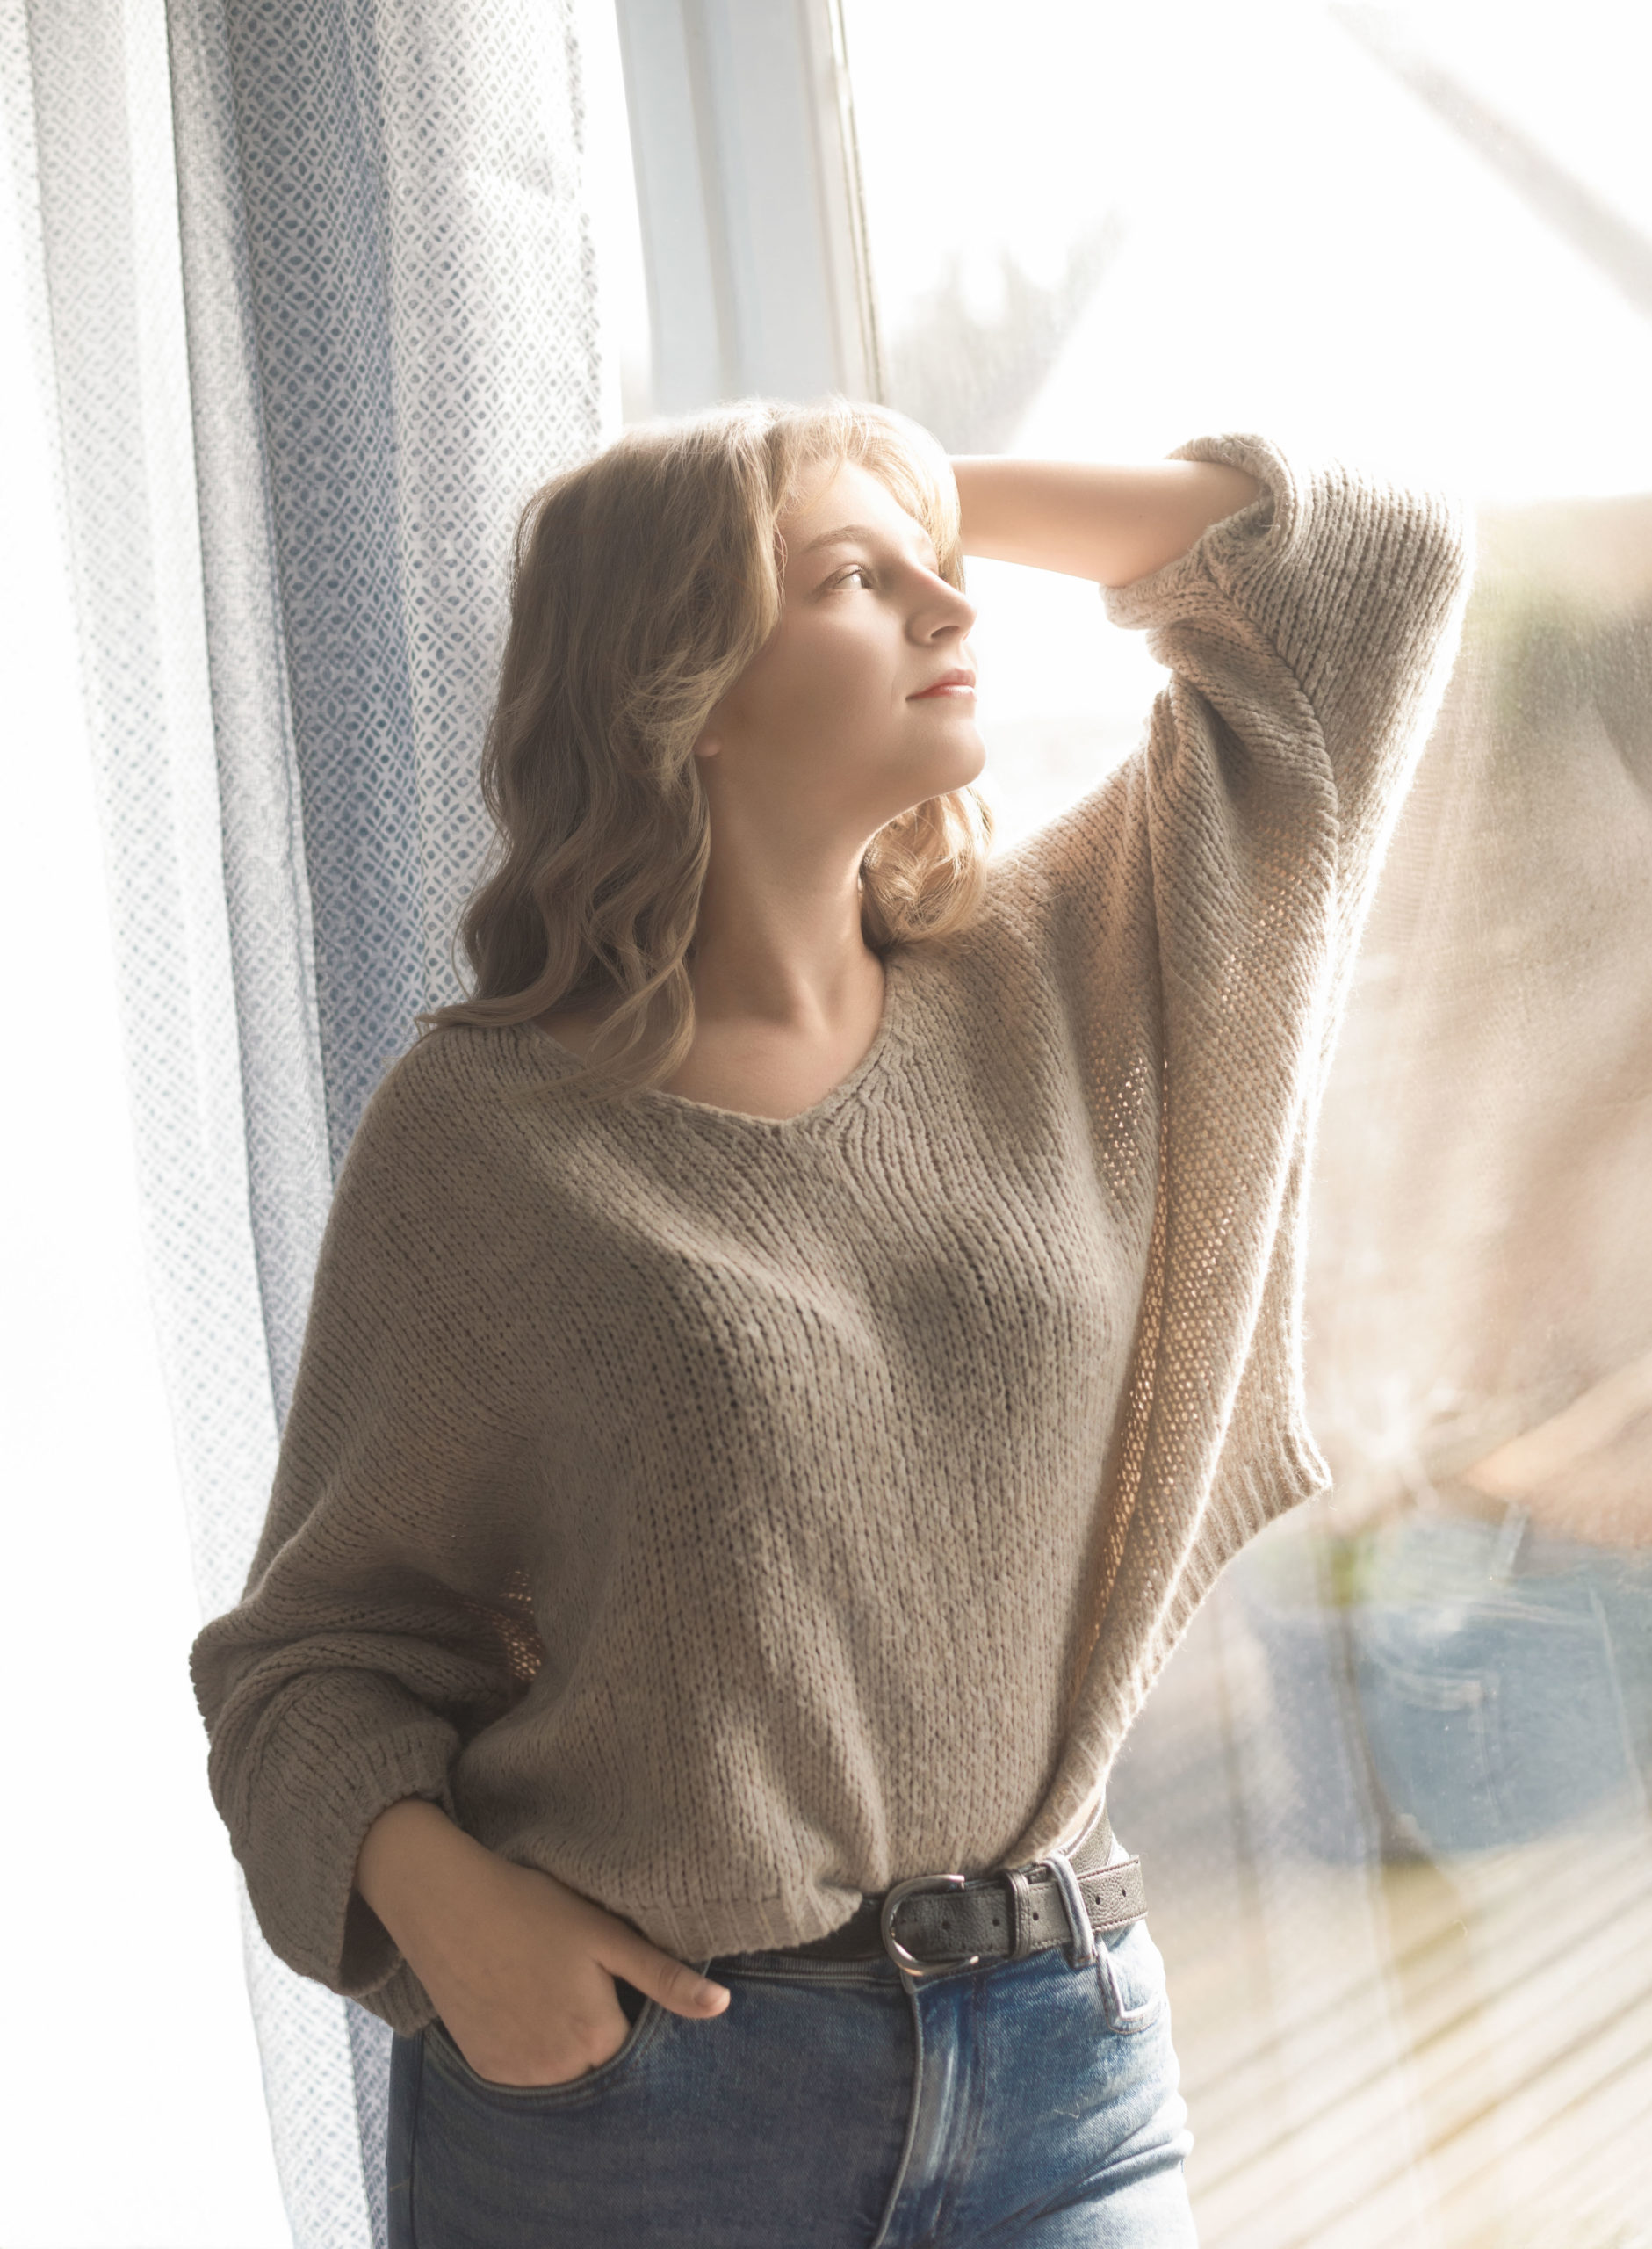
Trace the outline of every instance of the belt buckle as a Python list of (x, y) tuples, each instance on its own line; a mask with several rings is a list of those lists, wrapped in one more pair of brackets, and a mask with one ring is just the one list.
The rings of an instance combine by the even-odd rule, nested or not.
[(941, 1893), (966, 1887), (967, 1877), (956, 1872), (940, 1875), (916, 1877), (895, 1884), (885, 1893), (880, 1913), (880, 1936), (885, 1950), (903, 1975), (914, 1979), (927, 1974), (954, 1971), (979, 1964), (981, 1955), (930, 1962), (920, 1961), (912, 1955), (894, 1934), (894, 1917), (907, 1897), (926, 1893)]

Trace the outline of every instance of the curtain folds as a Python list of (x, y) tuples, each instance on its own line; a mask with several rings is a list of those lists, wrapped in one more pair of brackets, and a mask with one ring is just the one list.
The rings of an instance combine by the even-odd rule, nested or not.
[[(475, 769), (503, 618), (509, 531), (531, 488), (601, 438), (595, 276), (581, 177), (581, 105), (573, 0), (0, 0), (0, 73), (31, 278), (40, 374), (56, 424), (58, 481), (105, 834), (151, 1284), (204, 1615), (237, 1599), (261, 1521), (335, 1170), (365, 1100), (423, 1007), (457, 990), (449, 936), (485, 845)], [(265, 1949), (243, 1905), (249, 1976), (282, 2186), (299, 2249), (384, 2242), (382, 2155), (387, 2036), (374, 2017), (292, 1976)]]

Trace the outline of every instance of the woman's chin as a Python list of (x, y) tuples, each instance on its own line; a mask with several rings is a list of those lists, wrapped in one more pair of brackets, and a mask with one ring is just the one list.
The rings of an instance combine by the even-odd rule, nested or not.
[(931, 793), (939, 793), (962, 787), (977, 778), (985, 767), (987, 749), (973, 717), (961, 717), (949, 729), (945, 743), (934, 745), (922, 762), (923, 769), (937, 776)]
[(967, 786), (980, 777), (987, 763), (986, 746), (971, 721), (967, 743), (961, 744), (952, 776), (936, 793), (943, 793)]
[(971, 727), (971, 740), (951, 742), (945, 756), (932, 755), (909, 769), (903, 784), (907, 801), (885, 818), (900, 817), (920, 804), (968, 787), (982, 775), (987, 762), (985, 746)]

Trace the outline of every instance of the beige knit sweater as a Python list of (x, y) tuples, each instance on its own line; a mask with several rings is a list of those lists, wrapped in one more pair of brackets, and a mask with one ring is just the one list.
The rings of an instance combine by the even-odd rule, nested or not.
[(1266, 1522), (1324, 1482), (1302, 1409), (1297, 1323), (1306, 1153), (1338, 1010), (1376, 862), (1448, 669), (1468, 571), (1457, 510), (1232, 436), (1179, 449), (1247, 469), (1266, 489), (1173, 563), (1106, 599), (1172, 670), (1141, 750), (1082, 802), (993, 864), (985, 911), (963, 935), (895, 951), (875, 1044), (846, 1081), (802, 1115), (776, 1122), (651, 1092), (619, 1108), (506, 1099), (575, 1066), (534, 1028), (444, 1030), (395, 1065), (370, 1105), (340, 1177), (267, 1524), (242, 1604), (203, 1631), (192, 1656), (214, 1790), (271, 1945), (293, 1966), (411, 2029), (433, 2010), (350, 1880), (362, 1835), (381, 1809), (410, 1793), (436, 1799), (486, 1845), (560, 1877), (689, 1960), (815, 1938), (899, 1877), (1016, 1862), (1078, 1833), (1155, 1674), (1223, 1563)]

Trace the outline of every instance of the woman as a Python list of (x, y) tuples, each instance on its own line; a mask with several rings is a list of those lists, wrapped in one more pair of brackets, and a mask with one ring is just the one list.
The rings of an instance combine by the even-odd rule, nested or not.
[[(1105, 1777), (1151, 1681), (1223, 1564), (1252, 1532), (1324, 1481), (1302, 1417), (1296, 1325), (1304, 1163), (1338, 1003), (1380, 849), (1445, 676), (1468, 570), (1453, 510), (1228, 437), (1137, 469), (945, 459), (914, 427), (875, 409), (748, 406), (639, 431), (546, 488), (525, 516), (487, 779), (501, 855), (465, 917), (475, 994), (443, 1011), (370, 1103), (338, 1185), (269, 1520), (242, 1604), (203, 1632), (193, 1658), (217, 1797), (275, 1950), (393, 2024), (392, 2235), (406, 2249), (627, 2245), (1182, 2244), (1194, 2238), (1180, 2166), (1188, 2141), (1139, 1874), (1106, 1826)], [(1088, 575), (1172, 670), (1142, 750), (1072, 810), (988, 867), (960, 550)]]

